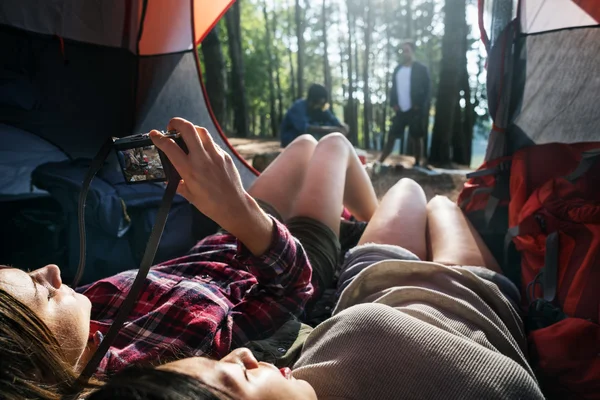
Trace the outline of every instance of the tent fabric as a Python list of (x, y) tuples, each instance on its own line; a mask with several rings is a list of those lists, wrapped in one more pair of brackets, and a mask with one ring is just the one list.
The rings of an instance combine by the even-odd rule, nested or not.
[(57, 147), (37, 136), (5, 124), (0, 124), (0, 135), (3, 143), (0, 149), (0, 196), (17, 196), (47, 193), (33, 186), (31, 182), (31, 174), (36, 167), (47, 162), (58, 162), (68, 160), (67, 155)]
[[(217, 143), (231, 155), (240, 172), (245, 187), (249, 187), (258, 173), (240, 157), (230, 144), (213, 117), (202, 83), (196, 49), (192, 44), (216, 23), (216, 18), (226, 10), (231, 1), (214, 0), (209, 4), (204, 0), (178, 2), (176, 8), (171, 1), (169, 11), (162, 13), (163, 21), (158, 22), (160, 6), (167, 7), (167, 3), (160, 0), (137, 1), (131, 0), (82, 2), (69, 0), (42, 1), (26, 0), (7, 0), (0, 3), (0, 47), (3, 51), (0, 60), (0, 121), (23, 131), (37, 135), (61, 149), (71, 158), (84, 157), (91, 158), (109, 137), (121, 137), (155, 129), (165, 129), (170, 117), (181, 116), (209, 129)], [(156, 44), (159, 51), (175, 50), (184, 43), (180, 32), (186, 32), (187, 38), (184, 51), (146, 56), (135, 55), (127, 46), (120, 46), (133, 37), (145, 38), (144, 32), (161, 35), (170, 39)], [(123, 22), (135, 19), (131, 9), (140, 9), (139, 15), (144, 21), (141, 34)], [(187, 17), (187, 25), (183, 31), (180, 26)], [(179, 9), (180, 16), (174, 19), (175, 9)], [(206, 16), (196, 15), (206, 9)], [(110, 36), (114, 28), (119, 35)]]
[[(92, 1), (70, 0), (3, 0), (0, 4), (0, 23), (25, 30), (103, 46), (124, 48), (136, 54), (143, 55), (151, 55), (171, 53), (192, 50), (212, 27), (234, 0), (176, 0), (177, 7), (173, 0), (112, 0)], [(138, 34), (141, 26), (142, 32), (138, 46)]]
[(599, 140), (600, 115), (597, 109), (597, 101), (600, 90), (600, 65), (596, 57), (600, 52), (600, 27), (564, 30), (523, 37), (526, 54), (525, 70), (519, 71), (524, 74), (524, 85), (519, 113), (514, 122), (514, 126), (509, 132), (508, 142), (512, 151), (527, 145), (549, 143), (553, 142), (572, 143)]
[(514, 1), (479, 0), (480, 23), (482, 38), (489, 51), (487, 84), (490, 112), (494, 122), (485, 157), (486, 161), (514, 153), (518, 149), (528, 146), (553, 142), (573, 143), (597, 140), (600, 136), (597, 131), (600, 119), (594, 109), (600, 87), (599, 70), (595, 56), (598, 52), (600, 33), (600, 2), (588, 0), (520, 0), (517, 6)]
[(217, 143), (231, 154), (243, 181), (248, 184), (254, 181), (256, 173), (246, 166), (241, 158), (232, 153), (228, 141), (219, 135), (219, 128), (210, 115), (209, 105), (201, 89), (201, 85), (193, 53), (188, 52), (168, 55), (141, 57), (139, 67), (140, 84), (137, 98), (140, 99), (137, 105), (135, 132), (146, 132), (157, 127), (165, 127), (172, 116), (179, 116), (203, 126), (210, 132)]
[(523, 0), (521, 3), (521, 16), (520, 20), (523, 33), (536, 33), (567, 28), (597, 25), (600, 21), (600, 5), (597, 0)]
[(518, 0), (479, 0), (482, 14), (480, 20), (480, 28), (482, 35), (482, 39), (488, 48), (496, 44), (500, 37), (502, 32), (509, 22), (517, 17), (518, 4)]

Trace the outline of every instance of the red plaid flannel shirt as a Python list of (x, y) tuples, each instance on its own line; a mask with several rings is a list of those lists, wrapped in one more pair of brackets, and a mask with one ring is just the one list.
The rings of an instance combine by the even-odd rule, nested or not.
[[(265, 337), (271, 334), (293, 315), (299, 315), (313, 292), (310, 264), (303, 248), (282, 224), (273, 218), (275, 225), (271, 247), (261, 257), (255, 257), (233, 236), (226, 234), (213, 235), (199, 242), (187, 255), (152, 267), (136, 306), (100, 365), (98, 375), (114, 373), (131, 364), (148, 362), (156, 363), (184, 357), (207, 355), (221, 358), (233, 348), (242, 346), (249, 341)], [(80, 289), (92, 302), (91, 336), (97, 331), (106, 334), (136, 275), (135, 269), (102, 280)]]

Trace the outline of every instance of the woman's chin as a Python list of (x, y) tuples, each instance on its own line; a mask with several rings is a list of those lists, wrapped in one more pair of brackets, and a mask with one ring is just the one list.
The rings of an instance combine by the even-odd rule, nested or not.
[(81, 294), (75, 292), (75, 296), (77, 299), (78, 304), (80, 305), (85, 314), (89, 316), (91, 311), (91, 306), (92, 308), (91, 301), (87, 297)]

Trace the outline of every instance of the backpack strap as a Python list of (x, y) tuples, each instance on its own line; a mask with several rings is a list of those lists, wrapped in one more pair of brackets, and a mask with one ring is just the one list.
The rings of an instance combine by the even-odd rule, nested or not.
[(600, 148), (598, 149), (590, 150), (582, 153), (582, 158), (579, 164), (575, 170), (571, 174), (564, 176), (564, 179), (573, 182), (585, 174), (595, 163), (600, 157)]
[(559, 237), (558, 232), (552, 232), (546, 239), (546, 247), (544, 267), (542, 269), (542, 281), (543, 299), (551, 303), (555, 299), (557, 290), (558, 282), (559, 251)]
[(463, 208), (469, 203), (472, 201), (473, 197), (479, 194), (486, 193), (491, 193), (494, 189), (490, 187), (482, 187), (474, 190), (469, 197), (463, 200), (459, 206)]
[(469, 179), (477, 177), (487, 176), (496, 174), (500, 169), (499, 169), (497, 165), (496, 167), (479, 170), (466, 174), (466, 178)]
[(508, 229), (504, 239), (503, 256), (503, 271), (506, 277), (510, 279), (517, 287), (520, 287), (521, 277), (521, 271), (520, 264), (515, 263), (511, 263), (511, 257), (510, 259), (512, 244), (513, 246), (513, 238), (519, 235), (520, 231), (520, 226), (513, 226)]

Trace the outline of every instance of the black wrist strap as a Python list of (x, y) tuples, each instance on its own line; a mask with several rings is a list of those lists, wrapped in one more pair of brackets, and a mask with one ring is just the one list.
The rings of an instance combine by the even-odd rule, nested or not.
[[(89, 379), (96, 371), (100, 363), (116, 338), (121, 328), (125, 322), (140, 294), (153, 261), (167, 220), (170, 208), (180, 180), (179, 176), (174, 170), (174, 176), (170, 177), (151, 233), (136, 277), (112, 324), (100, 345), (84, 368), (78, 379), (78, 387), (84, 387)], [(75, 282), (79, 281), (83, 273), (85, 265), (85, 239), (84, 214), (86, 198), (91, 180), (101, 168), (112, 147), (112, 139), (102, 147), (102, 148), (94, 159), (85, 179), (84, 186), (79, 198), (79, 208), (78, 213), (81, 251), (79, 267), (75, 278)]]

